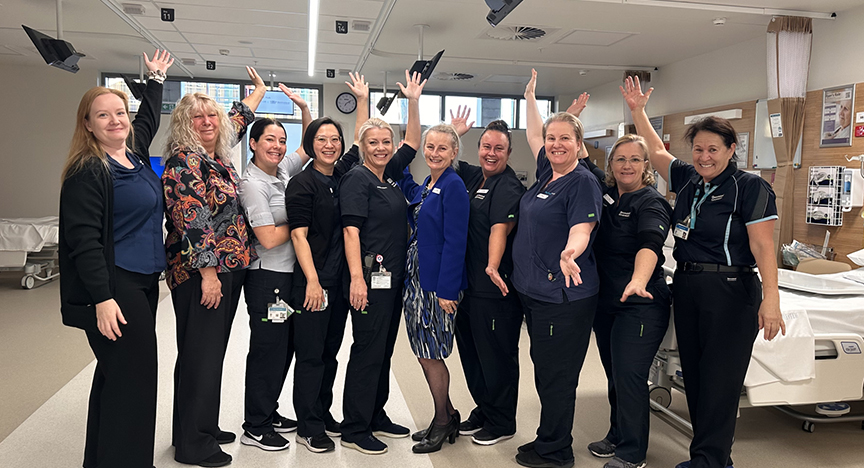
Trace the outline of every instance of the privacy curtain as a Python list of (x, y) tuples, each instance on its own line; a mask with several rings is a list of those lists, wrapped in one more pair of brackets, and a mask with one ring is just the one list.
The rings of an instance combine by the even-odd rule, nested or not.
[(799, 17), (773, 17), (768, 27), (768, 39), (767, 55), (769, 99), (767, 103), (769, 115), (780, 114), (782, 135), (774, 135), (773, 142), (777, 164), (774, 185), (776, 195), (779, 220), (775, 225), (774, 238), (775, 248), (778, 253), (782, 244), (789, 244), (792, 240), (794, 211), (793, 206), (794, 181), (793, 164), (794, 155), (803, 132), (805, 101), (812, 43), (812, 19)]

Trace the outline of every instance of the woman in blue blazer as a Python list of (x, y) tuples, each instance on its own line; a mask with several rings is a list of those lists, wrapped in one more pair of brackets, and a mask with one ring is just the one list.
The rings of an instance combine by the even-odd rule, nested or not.
[(432, 172), (422, 186), (416, 184), (408, 171), (399, 183), (410, 205), (408, 213), (412, 231), (408, 249), (405, 288), (403, 297), (406, 325), (412, 349), (423, 368), (435, 405), (435, 416), (423, 439), (412, 448), (415, 453), (425, 453), (439, 451), (445, 439), (454, 443), (461, 418), (449, 400), (449, 372), (443, 360), (451, 354), (453, 346), (455, 313), (463, 292), (467, 287), (467, 274), (464, 260), (466, 251), (469, 210), (469, 198), (463, 182), (453, 167), (458, 162), (460, 139), (454, 128), (445, 124), (439, 124), (424, 132), (421, 144), (426, 162)]

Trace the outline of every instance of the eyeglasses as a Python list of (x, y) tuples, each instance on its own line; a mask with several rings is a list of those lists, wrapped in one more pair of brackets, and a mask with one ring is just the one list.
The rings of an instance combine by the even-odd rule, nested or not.
[(341, 138), (337, 136), (336, 136), (328, 138), (326, 137), (315, 137), (314, 140), (317, 144), (325, 145), (329, 142), (333, 145), (337, 145), (341, 143)]
[(622, 166), (627, 162), (634, 166), (641, 164), (645, 162), (645, 160), (641, 158), (629, 158), (620, 157), (612, 159), (613, 163)]

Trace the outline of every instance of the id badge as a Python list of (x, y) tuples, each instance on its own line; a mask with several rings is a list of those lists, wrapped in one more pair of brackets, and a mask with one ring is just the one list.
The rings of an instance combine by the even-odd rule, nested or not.
[(690, 232), (690, 228), (682, 223), (676, 223), (673, 233), (674, 236), (683, 240), (687, 240)]
[(287, 319), (294, 311), (289, 305), (283, 302), (272, 304), (268, 304), (268, 321), (275, 323), (284, 323)]
[(384, 272), (375, 272), (371, 273), (371, 289), (391, 289), (391, 282), (392, 276), (391, 272), (388, 271)]
[(326, 310), (328, 308), (329, 304), (328, 291), (325, 289), (323, 289), (323, 295), (324, 297), (322, 305), (320, 311)]

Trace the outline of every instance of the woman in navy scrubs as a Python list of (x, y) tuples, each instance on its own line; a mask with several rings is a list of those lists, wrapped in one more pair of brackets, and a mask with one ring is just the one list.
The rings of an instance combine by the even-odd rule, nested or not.
[(604, 182), (608, 187), (604, 193), (602, 222), (594, 246), (600, 285), (597, 311), (593, 326), (597, 344), (608, 381), (608, 397), (611, 408), (609, 431), (602, 440), (589, 444), (588, 448), (596, 457), (614, 457), (604, 468), (644, 468), (649, 436), (649, 409), (648, 374), (658, 348), (667, 330), (670, 312), (671, 294), (663, 276), (663, 244), (669, 230), (671, 209), (667, 201), (654, 188), (653, 169), (648, 160), (648, 149), (643, 138), (635, 135), (625, 135), (616, 141), (607, 160)]
[[(771, 340), (780, 332), (785, 333), (785, 326), (780, 311), (776, 260), (773, 239), (773, 230), (777, 214), (774, 194), (769, 184), (760, 177), (738, 170), (734, 157), (738, 134), (726, 119), (710, 117), (692, 124), (685, 136), (692, 148), (693, 165), (679, 160), (666, 151), (663, 142), (651, 126), (645, 108), (653, 88), (642, 94), (638, 78), (628, 77), (621, 91), (631, 111), (637, 130), (647, 140), (650, 161), (677, 196), (672, 221), (675, 244), (674, 257), (677, 262), (673, 292), (675, 326), (686, 388), (686, 395), (694, 433), (690, 448), (690, 460), (680, 463), (677, 468), (722, 468), (733, 465), (730, 457), (739, 399), (756, 335), (763, 328), (766, 340)], [(758, 268), (762, 281), (757, 276), (754, 266)]]
[[(478, 166), (459, 160), (458, 172), (469, 192), (470, 210), (466, 262), (469, 284), (456, 316), (456, 336), (460, 359), (475, 406), (467, 420), (460, 424), (460, 435), (471, 435), (473, 443), (490, 446), (515, 435), (519, 376), (518, 345), (523, 317), (521, 304), (512, 284), (512, 247), (518, 215), (519, 201), (526, 190), (508, 163), (512, 149), (510, 128), (503, 120), (495, 120), (486, 126), (478, 142)], [(451, 112), (451, 123), (461, 137), (469, 131), (473, 123), (467, 124), (470, 108), (463, 111), (460, 105), (455, 117)], [(418, 441), (423, 436), (421, 431), (414, 435)]]
[(574, 462), (571, 433), (575, 408), (575, 393), (581, 369), (588, 346), (596, 307), (599, 284), (592, 246), (601, 212), (601, 187), (596, 177), (577, 159), (582, 147), (583, 128), (578, 118), (568, 113), (555, 114), (543, 124), (535, 98), (536, 72), (532, 70), (532, 77), (525, 90), (528, 111), (526, 135), (531, 149), (537, 156), (537, 181), (522, 198), (519, 210), (520, 222), (513, 248), (514, 269), (513, 283), (522, 301), (531, 342), (531, 357), (534, 364), (536, 385), (541, 404), (541, 415), (536, 440), (520, 447), (515, 460), (521, 465), (531, 467), (571, 467)]
[[(382, 119), (369, 119), (358, 128), (358, 145), (362, 161), (343, 177), (339, 188), (345, 252), (349, 272), (343, 278), (350, 308), (353, 336), (350, 358), (347, 368), (343, 401), (342, 444), (366, 454), (379, 454), (387, 451), (387, 445), (377, 438), (381, 436), (393, 438), (408, 437), (409, 429), (391, 421), (383, 409), (389, 397), (390, 363), (398, 332), (401, 309), (408, 231), (405, 215), (406, 199), (394, 180), (402, 179), (402, 171), (414, 158), (421, 136), (419, 100), (425, 82), (421, 83), (419, 73), (410, 79), (406, 71), (407, 86), (399, 85), (403, 95), (408, 99), (408, 122), (404, 141), (394, 156), (395, 141), (393, 129)], [(358, 105), (368, 109), (368, 86), (364, 83), (366, 99), (359, 100)]]

